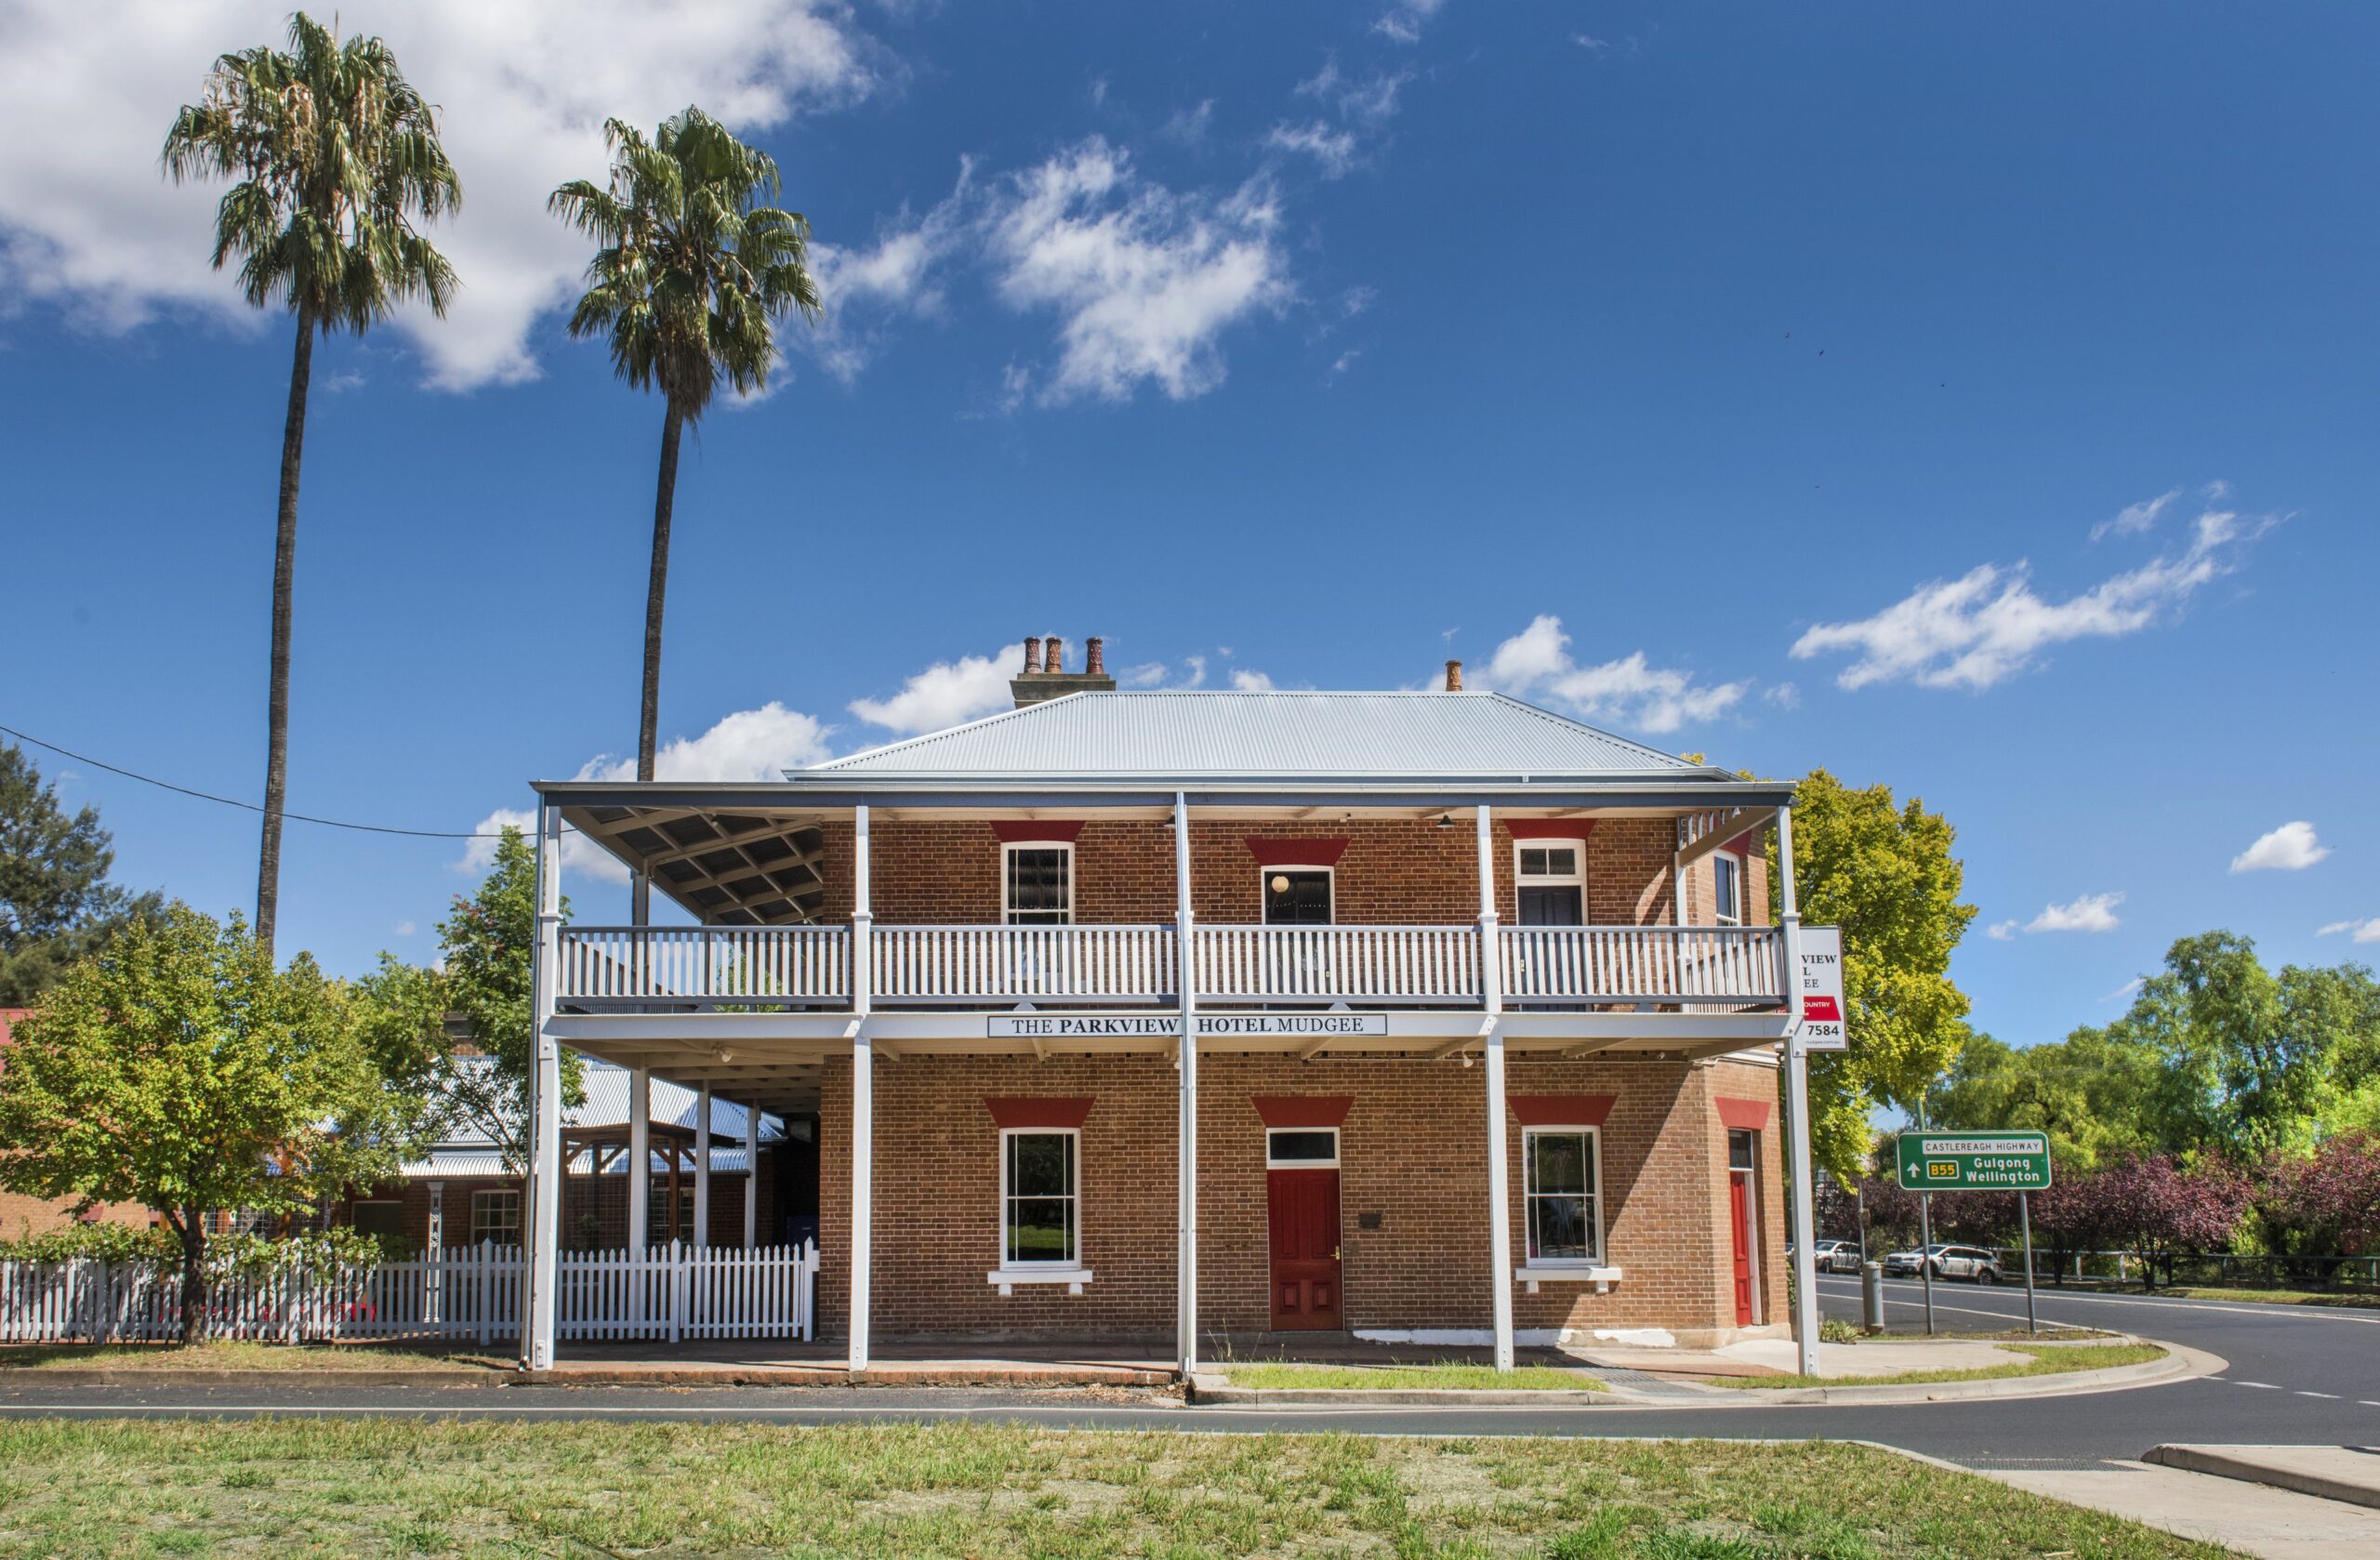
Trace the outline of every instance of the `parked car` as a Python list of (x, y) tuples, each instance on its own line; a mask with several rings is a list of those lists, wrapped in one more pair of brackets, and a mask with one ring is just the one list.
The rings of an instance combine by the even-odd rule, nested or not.
[(1854, 1241), (1824, 1239), (1815, 1242), (1813, 1249), (1813, 1260), (1817, 1272), (1857, 1274), (1860, 1266), (1859, 1249)]
[(1938, 1243), (1924, 1249), (1897, 1251), (1887, 1255), (1883, 1266), (1889, 1276), (1915, 1277), (1929, 1270), (1934, 1278), (1963, 1279), (1984, 1285), (1999, 1284), (2004, 1277), (1998, 1256), (1981, 1248)]

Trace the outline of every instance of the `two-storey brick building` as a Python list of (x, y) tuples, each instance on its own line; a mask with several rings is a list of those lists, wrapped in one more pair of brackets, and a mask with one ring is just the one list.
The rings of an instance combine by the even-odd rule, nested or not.
[[(816, 1124), (821, 1322), (864, 1363), (873, 1336), (1170, 1337), (1187, 1362), (1203, 1336), (1310, 1329), (1452, 1341), (1663, 1334), (1694, 1344), (1785, 1325), (1778, 1046), (1792, 1026), (1791, 916), (1772, 918), (1765, 843), (1792, 790), (1676, 758), (1491, 693), (1430, 693), (1117, 692), (1097, 666), (1068, 675), (1031, 641), (1013, 711), (756, 784), (556, 782), (539, 786), (547, 906), (565, 827), (615, 853), (697, 924), (609, 928), (544, 922), (538, 991), (548, 1040)], [(552, 1337), (532, 1281), (530, 1361)], [(532, 1213), (539, 1267), (554, 1231)]]

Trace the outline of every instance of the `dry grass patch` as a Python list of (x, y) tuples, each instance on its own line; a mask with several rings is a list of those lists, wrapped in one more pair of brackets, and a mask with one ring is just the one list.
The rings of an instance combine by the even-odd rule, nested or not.
[(1927, 1384), (2022, 1378), (2109, 1368), (2144, 1363), (2165, 1357), (2167, 1350), (2155, 1344), (2035, 1343), (2001, 1345), (2003, 1352), (2020, 1356), (2004, 1365), (1972, 1368), (1926, 1370), (1879, 1376), (1821, 1377), (1792, 1375), (1714, 1379), (1712, 1384), (1737, 1388), (1762, 1389)]
[(510, 1363), (469, 1351), (385, 1343), (294, 1344), (237, 1341), (216, 1341), (194, 1345), (150, 1343), (10, 1345), (0, 1348), (0, 1369), (30, 1369), (343, 1370), (451, 1368), (461, 1372), (505, 1368)]
[(2220, 1552), (1983, 1480), (1853, 1446), (1102, 1433), (972, 1422), (803, 1428), (767, 1425), (306, 1420), (234, 1421), (0, 1421), (0, 1553), (118, 1560), (152, 1555), (689, 1556), (697, 1554), (1186, 1560), (1193, 1556), (1542, 1556), (1571, 1560), (1958, 1560), (2016, 1555), (2213, 1560)]

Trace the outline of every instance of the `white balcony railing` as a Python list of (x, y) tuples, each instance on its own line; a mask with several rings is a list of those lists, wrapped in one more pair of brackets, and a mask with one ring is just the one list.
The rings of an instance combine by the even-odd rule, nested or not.
[[(1179, 994), (1176, 929), (1167, 925), (877, 926), (871, 935), (869, 980), (874, 1001), (886, 1006), (1011, 1007), (1023, 1002), (1129, 1006), (1170, 1001)], [(557, 997), (565, 1005), (598, 1008), (740, 1006), (841, 1007), (852, 999), (851, 933), (847, 927), (648, 928), (570, 926), (562, 933)], [(1194, 972), (1200, 1001), (1225, 1004), (1346, 1003), (1447, 1008), (1478, 1005), (1482, 998), (1476, 926), (1285, 926), (1210, 925), (1198, 927)], [(1504, 927), (1498, 932), (1501, 990), (1508, 1005), (1776, 1006), (1785, 998), (1781, 933), (1773, 927)]]
[(1458, 1006), (1480, 1002), (1477, 928), (1357, 925), (1287, 926), (1218, 925), (1198, 928), (1197, 942), (1200, 998), (1219, 1001), (1354, 1002)]
[(847, 927), (570, 927), (562, 930), (558, 995), (563, 1002), (614, 1005), (692, 1003), (840, 1004), (851, 996), (850, 932)]
[(1500, 932), (1504, 999), (1509, 1003), (1778, 1003), (1784, 999), (1781, 932), (1771, 927), (1653, 926), (1618, 927), (1505, 927)]
[(1129, 1004), (1156, 1002), (1178, 992), (1174, 928), (1163, 925), (978, 925), (974, 926), (876, 926), (871, 935), (871, 991), (880, 1004), (1092, 1002)]

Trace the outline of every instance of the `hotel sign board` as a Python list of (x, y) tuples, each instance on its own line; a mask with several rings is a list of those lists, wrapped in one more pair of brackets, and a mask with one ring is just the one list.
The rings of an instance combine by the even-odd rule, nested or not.
[(1802, 1021), (1793, 1042), (1802, 1052), (1847, 1051), (1841, 936), (1837, 926), (1804, 927), (1799, 933)]
[(1955, 1132), (1905, 1131), (1898, 1137), (1897, 1181), (1903, 1188), (1914, 1191), (1985, 1191), (2027, 1192), (2047, 1190), (2052, 1183), (2049, 1151), (2044, 1134), (2032, 1131), (1987, 1131)]
[[(1117, 1013), (1038, 1011), (990, 1014), (985, 1019), (987, 1038), (1052, 1040), (1100, 1038), (1177, 1038), (1182, 1032), (1179, 1012)], [(1326, 1012), (1197, 1013), (1197, 1033), (1202, 1039), (1263, 1037), (1289, 1037), (1320, 1039), (1334, 1037), (1385, 1037), (1389, 1030), (1385, 1013)]]

